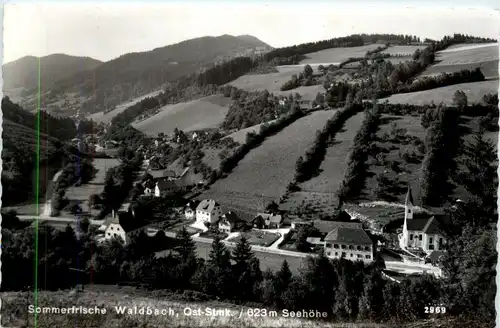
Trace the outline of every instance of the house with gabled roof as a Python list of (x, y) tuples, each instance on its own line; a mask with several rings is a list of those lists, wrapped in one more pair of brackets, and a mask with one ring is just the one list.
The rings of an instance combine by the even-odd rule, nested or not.
[(434, 251), (441, 251), (445, 249), (447, 233), (447, 227), (449, 223), (449, 218), (445, 215), (434, 215), (422, 214), (416, 215), (413, 210), (414, 204), (411, 188), (408, 187), (405, 203), (405, 214), (403, 226), (403, 231), (401, 237), (401, 247), (406, 248), (409, 250), (422, 250), (429, 255)]
[(258, 213), (253, 220), (253, 225), (256, 229), (257, 228), (279, 229), (281, 225), (282, 225), (284, 221), (284, 217), (282, 215), (273, 213)]
[(232, 211), (229, 211), (222, 215), (222, 216), (219, 221), (218, 226), (218, 230), (221, 232), (228, 233), (228, 234), (235, 231), (239, 231), (244, 230), (250, 227), (250, 226), (247, 221), (244, 220), (239, 217), (236, 213)]
[(208, 223), (212, 224), (218, 222), (220, 217), (222, 216), (222, 211), (221, 207), (219, 203), (212, 199), (206, 199), (201, 201), (198, 205), (196, 209), (196, 222), (203, 224)]
[(365, 262), (370, 262), (374, 260), (376, 245), (374, 241), (362, 227), (360, 224), (346, 225), (344, 221), (343, 223), (327, 234), (324, 239), (325, 245), (324, 247), (326, 256), (333, 259), (338, 259), (342, 258), (354, 261), (359, 260)]
[(110, 240), (114, 238), (119, 238), (125, 245), (130, 243), (131, 239), (136, 236), (138, 236), (141, 232), (145, 231), (145, 227), (147, 223), (139, 219), (132, 217), (126, 213), (121, 213), (117, 215), (113, 212), (111, 216), (107, 218), (103, 224), (100, 230), (104, 232), (104, 240)]

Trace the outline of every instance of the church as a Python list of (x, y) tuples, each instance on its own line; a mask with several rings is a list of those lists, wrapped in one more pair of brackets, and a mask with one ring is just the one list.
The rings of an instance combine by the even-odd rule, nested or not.
[(408, 187), (405, 203), (405, 209), (401, 246), (407, 248), (409, 251), (422, 249), (428, 255), (434, 251), (441, 251), (445, 250), (447, 217), (443, 215), (414, 214), (414, 202), (411, 189), (412, 188)]

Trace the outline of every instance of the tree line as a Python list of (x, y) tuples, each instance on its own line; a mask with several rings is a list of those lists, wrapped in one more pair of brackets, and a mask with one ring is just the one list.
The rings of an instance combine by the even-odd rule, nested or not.
[(337, 196), (340, 204), (359, 195), (359, 194), (364, 188), (367, 169), (367, 164), (366, 162), (373, 146), (372, 142), (381, 121), (381, 114), (378, 107), (378, 104), (374, 103), (371, 109), (365, 109), (365, 118), (360, 129), (355, 135), (353, 145), (348, 157), (348, 166), (344, 178), (338, 191), (337, 192)]
[(348, 119), (363, 109), (362, 104), (348, 104), (342, 109), (336, 112), (333, 117), (328, 120), (322, 130), (317, 131), (315, 140), (312, 146), (307, 151), (304, 157), (300, 156), (297, 160), (296, 165), (295, 181), (300, 183), (308, 180), (319, 173), (318, 171), (326, 153), (329, 144), (334, 141), (336, 133), (338, 133)]

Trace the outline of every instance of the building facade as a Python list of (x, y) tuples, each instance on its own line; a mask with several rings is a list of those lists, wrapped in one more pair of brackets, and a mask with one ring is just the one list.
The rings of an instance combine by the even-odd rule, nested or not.
[(356, 228), (338, 227), (329, 233), (324, 239), (325, 242), (324, 247), (326, 256), (333, 259), (338, 259), (342, 258), (354, 261), (372, 262), (374, 259), (376, 248), (375, 244), (363, 228)]
[(203, 224), (208, 223), (213, 224), (219, 221), (219, 220), (222, 215), (222, 210), (220, 205), (214, 200), (210, 199), (206, 199), (202, 201), (198, 205), (196, 209), (196, 221)]

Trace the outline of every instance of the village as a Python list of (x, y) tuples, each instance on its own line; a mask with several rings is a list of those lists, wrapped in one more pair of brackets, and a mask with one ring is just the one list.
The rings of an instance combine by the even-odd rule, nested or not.
[[(440, 261), (445, 253), (447, 217), (441, 213), (423, 212), (414, 201), (411, 187), (408, 186), (404, 208), (404, 215), (381, 229), (372, 229), (370, 222), (349, 210), (338, 208), (329, 220), (304, 218), (299, 215), (290, 214), (280, 210), (279, 205), (274, 202), (253, 214), (232, 209), (228, 206), (224, 206), (216, 199), (200, 198), (200, 191), (206, 182), (201, 179), (186, 189), (185, 177), (190, 169), (189, 165), (178, 175), (169, 169), (151, 169), (151, 162), (161, 155), (156, 150), (161, 148), (162, 142), (173, 144), (180, 142), (179, 137), (162, 136), (155, 139), (150, 147), (141, 147), (137, 151), (144, 155), (143, 174), (135, 187), (142, 191), (135, 202), (125, 202), (119, 211), (113, 211), (102, 221), (94, 221), (99, 227), (96, 239), (100, 242), (117, 238), (125, 244), (130, 243), (131, 239), (143, 232), (152, 238), (160, 231), (170, 238), (175, 238), (183, 228), (190, 234), (193, 240), (200, 244), (210, 244), (216, 236), (229, 246), (235, 246), (242, 236), (246, 238), (256, 253), (272, 254), (278, 257), (295, 258), (299, 261), (308, 256), (317, 256), (321, 253), (331, 259), (345, 259), (367, 263), (378, 262), (384, 265), (383, 275), (387, 278), (397, 282), (401, 277), (429, 273), (437, 277), (442, 277)], [(145, 219), (141, 214), (137, 214), (138, 203), (153, 202), (157, 204), (174, 198), (179, 199), (166, 215), (161, 215), (162, 219)], [(208, 132), (199, 131), (191, 133), (187, 138), (200, 142), (200, 136), (205, 136)], [(101, 145), (102, 149), (115, 149), (119, 144), (113, 141), (107, 141)], [(156, 254), (161, 257), (162, 252)]]

